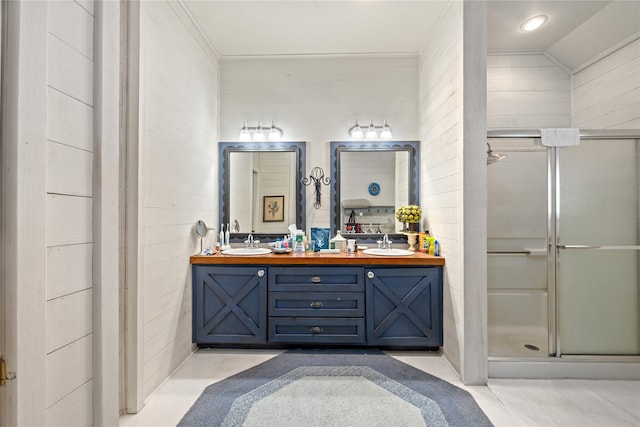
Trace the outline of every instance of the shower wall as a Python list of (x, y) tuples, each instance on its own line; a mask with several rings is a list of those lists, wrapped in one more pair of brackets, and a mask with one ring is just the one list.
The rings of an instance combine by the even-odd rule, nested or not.
[[(636, 38), (620, 48), (592, 61), (570, 73), (543, 54), (490, 54), (487, 60), (487, 108), (489, 129), (577, 127), (583, 129), (640, 129), (640, 39)], [(490, 356), (546, 355), (544, 343), (535, 354), (523, 345), (530, 343), (544, 342), (542, 331), (546, 334), (548, 310), (547, 304), (546, 259), (538, 250), (531, 255), (488, 255), (488, 317), (489, 351)], [(546, 191), (546, 170), (540, 154), (519, 151), (513, 141), (491, 140), (493, 152), (509, 156), (488, 168), (488, 251), (510, 251), (528, 248), (544, 248), (547, 243), (538, 238), (532, 240), (523, 234), (532, 224), (527, 222), (533, 211), (523, 201), (536, 199), (531, 192)], [(546, 234), (536, 233), (546, 236), (547, 202), (538, 199), (539, 227), (544, 225)]]
[(493, 151), (508, 156), (487, 168), (488, 190), (488, 328), (490, 356), (548, 356), (548, 336), (547, 234), (547, 151), (534, 145), (533, 140), (491, 140)]
[(640, 38), (630, 43), (579, 71), (574, 74), (573, 83), (573, 126), (584, 129), (640, 129)]
[(487, 56), (487, 125), (488, 129), (531, 128), (554, 128), (571, 126), (571, 75), (543, 54), (492, 54)]
[[(494, 153), (507, 154), (506, 158), (488, 167), (488, 252), (521, 252), (532, 250), (530, 254), (488, 254), (488, 328), (490, 356), (548, 356), (547, 260), (546, 255), (547, 221), (547, 197), (546, 152), (529, 140), (490, 140)], [(495, 54), (487, 56), (487, 99), (488, 129), (569, 127), (571, 123), (571, 75), (543, 54)]]

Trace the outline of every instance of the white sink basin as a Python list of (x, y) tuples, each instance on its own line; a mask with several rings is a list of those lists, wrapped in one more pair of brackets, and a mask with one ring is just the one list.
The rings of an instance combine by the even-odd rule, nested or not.
[(267, 248), (248, 248), (233, 248), (224, 250), (221, 252), (223, 255), (244, 256), (259, 255), (270, 254), (271, 250)]
[(371, 249), (367, 249), (362, 252), (365, 254), (371, 255), (388, 256), (404, 256), (413, 255), (415, 252), (403, 249), (383, 249), (373, 248)]

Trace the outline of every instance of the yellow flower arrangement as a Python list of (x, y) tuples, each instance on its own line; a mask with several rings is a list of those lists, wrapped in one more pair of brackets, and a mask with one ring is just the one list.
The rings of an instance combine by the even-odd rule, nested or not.
[(396, 217), (400, 222), (405, 223), (419, 223), (422, 215), (422, 212), (419, 206), (415, 205), (408, 205), (410, 206), (401, 207), (396, 210)]

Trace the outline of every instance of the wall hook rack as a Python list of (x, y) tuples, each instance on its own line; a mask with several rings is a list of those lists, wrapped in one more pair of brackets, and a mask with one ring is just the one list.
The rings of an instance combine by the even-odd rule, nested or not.
[(314, 167), (311, 171), (309, 178), (304, 178), (302, 182), (306, 187), (312, 183), (313, 183), (315, 188), (314, 192), (315, 200), (314, 204), (314, 208), (319, 209), (321, 206), (321, 184), (329, 185), (331, 181), (331, 177), (326, 177), (323, 169), (319, 167)]

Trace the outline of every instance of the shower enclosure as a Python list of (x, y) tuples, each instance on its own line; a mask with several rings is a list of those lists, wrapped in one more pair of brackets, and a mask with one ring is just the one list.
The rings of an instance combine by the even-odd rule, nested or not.
[(492, 157), (488, 170), (488, 321), (490, 369), (492, 361), (519, 360), (555, 360), (571, 358), (583, 360), (640, 361), (640, 275), (640, 142), (640, 130), (582, 131), (579, 145), (563, 147), (545, 147), (540, 143), (540, 130), (502, 130), (488, 132), (490, 156), (504, 155), (498, 162)]

